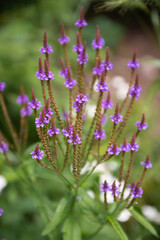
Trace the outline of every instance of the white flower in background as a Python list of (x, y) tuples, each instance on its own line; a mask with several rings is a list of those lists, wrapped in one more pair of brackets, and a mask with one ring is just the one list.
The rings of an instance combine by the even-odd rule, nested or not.
[(93, 200), (95, 197), (95, 195), (93, 191), (92, 190), (88, 190), (87, 193)]
[(125, 222), (129, 220), (129, 219), (132, 215), (130, 213), (127, 209), (124, 209), (120, 214), (118, 218), (116, 219), (121, 222)]
[(142, 207), (142, 211), (144, 216), (149, 220), (154, 222), (158, 224), (160, 224), (160, 212), (158, 212), (158, 210), (154, 207), (147, 205), (146, 205)]
[(111, 83), (112, 85), (115, 89), (115, 93), (117, 98), (121, 100), (125, 99), (126, 95), (128, 91), (129, 85), (122, 76), (116, 76), (112, 78)]
[(96, 107), (96, 105), (94, 104), (88, 104), (86, 107), (86, 113), (89, 118), (93, 118), (95, 113)]
[(1, 175), (0, 176), (0, 194), (2, 192), (3, 188), (5, 188), (7, 186), (7, 182), (5, 178)]

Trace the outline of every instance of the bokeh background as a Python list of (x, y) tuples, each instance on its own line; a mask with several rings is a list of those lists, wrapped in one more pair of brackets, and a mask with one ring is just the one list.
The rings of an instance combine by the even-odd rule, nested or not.
[[(84, 5), (85, 13), (85, 17), (89, 25), (84, 30), (83, 36), (87, 43), (87, 50), (89, 57), (89, 62), (87, 65), (88, 78), (92, 78), (92, 69), (94, 62), (95, 53), (91, 47), (91, 43), (95, 36), (96, 25), (100, 27), (101, 34), (110, 50), (111, 56), (111, 61), (114, 67), (111, 73), (109, 73), (109, 83), (114, 101), (122, 101), (127, 91), (130, 72), (127, 66), (128, 60), (131, 60), (134, 48), (138, 48), (138, 57), (141, 67), (139, 71), (140, 77), (140, 82), (143, 89), (142, 97), (136, 104), (133, 111), (132, 117), (129, 122), (129, 129), (132, 133), (135, 129), (135, 122), (141, 119), (142, 112), (146, 112), (146, 120), (150, 126), (137, 140), (141, 146), (139, 153), (137, 153), (137, 161), (144, 161), (147, 154), (149, 154), (154, 168), (148, 172), (143, 186), (144, 192), (144, 197), (138, 202), (142, 207), (142, 212), (153, 224), (160, 233), (160, 177), (159, 173), (160, 169), (160, 143), (159, 139), (160, 131), (160, 113), (159, 109), (160, 99), (160, 22), (159, 17), (160, 5), (159, 1), (134, 1), (130, 0), (126, 1), (96, 1), (88, 0), (84, 1), (76, 0), (28, 0), (14, 1), (9, 0), (0, 2), (0, 80), (6, 83), (6, 88), (4, 96), (9, 112), (17, 132), (19, 128), (19, 107), (16, 102), (19, 91), (20, 85), (23, 85), (26, 94), (31, 96), (31, 89), (33, 88), (38, 99), (42, 101), (42, 96), (39, 82), (35, 76), (38, 66), (38, 57), (40, 54), (39, 50), (42, 45), (44, 31), (47, 31), (49, 45), (53, 46), (54, 52), (51, 56), (51, 70), (55, 73), (54, 88), (54, 94), (59, 107), (63, 112), (67, 107), (67, 103), (63, 97), (67, 92), (64, 88), (63, 79), (58, 76), (58, 72), (60, 69), (60, 57), (63, 56), (63, 50), (58, 41), (60, 34), (60, 24), (64, 23), (67, 35), (69, 35), (71, 40), (68, 46), (69, 57), (74, 71), (76, 68), (76, 56), (72, 51), (72, 47), (76, 40), (76, 28), (74, 24), (79, 17), (80, 8)], [(31, 239), (48, 239), (40, 235), (43, 227), (43, 222), (40, 216), (39, 211), (40, 206), (35, 202), (23, 185), (17, 183), (17, 179), (1, 158), (0, 165), (0, 174), (5, 177), (7, 184), (0, 197), (0, 207), (4, 209), (4, 213), (0, 220), (0, 237), (9, 240), (22, 239), (20, 240)], [(57, 184), (60, 184), (56, 178), (50, 175), (42, 174), (41, 170), (38, 170), (36, 177), (38, 177), (37, 188), (48, 197), (47, 204), (58, 200), (65, 192), (63, 185), (57, 188)], [(124, 218), (122, 224), (130, 239), (138, 240), (143, 239), (156, 239), (131, 218), (128, 220)], [(29, 119), (29, 142), (28, 147), (33, 148), (33, 144), (38, 140), (34, 124), (34, 119), (32, 115)], [(9, 141), (11, 140), (9, 132), (7, 128), (0, 107), (0, 129)], [(113, 175), (117, 175), (117, 168), (112, 166), (107, 166)], [(118, 239), (117, 236), (112, 236), (111, 231), (107, 239)], [(138, 164), (134, 166), (135, 170), (135, 177), (138, 176)], [(104, 231), (99, 239), (106, 239)], [(1, 176), (0, 183), (3, 186), (4, 180)], [(105, 55), (105, 48), (102, 52), (103, 59)], [(14, 160), (16, 157), (10, 153)], [(28, 162), (33, 161), (28, 157)], [(88, 115), (92, 115), (91, 109)], [(34, 175), (32, 170), (31, 174)]]

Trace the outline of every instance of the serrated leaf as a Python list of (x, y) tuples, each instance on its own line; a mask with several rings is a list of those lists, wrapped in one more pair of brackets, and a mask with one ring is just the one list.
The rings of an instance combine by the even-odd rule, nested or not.
[(157, 231), (155, 229), (148, 221), (149, 220), (147, 220), (139, 213), (134, 209), (130, 210), (129, 211), (136, 220), (141, 224), (151, 233), (155, 236), (158, 237)]
[(63, 233), (63, 240), (81, 240), (81, 230), (79, 225), (77, 221), (72, 216), (68, 218), (64, 223), (62, 231)]
[(119, 236), (121, 240), (128, 240), (128, 238), (126, 234), (119, 223), (115, 218), (110, 215), (107, 215), (107, 217), (109, 221), (112, 225), (114, 229), (117, 233)]
[(42, 233), (43, 237), (45, 235), (47, 235), (55, 229), (61, 222), (65, 217), (67, 214), (69, 210), (69, 205), (72, 204), (73, 196), (71, 196), (67, 195), (66, 197), (61, 199), (60, 203), (58, 205), (55, 213), (52, 220), (48, 223), (46, 227)]

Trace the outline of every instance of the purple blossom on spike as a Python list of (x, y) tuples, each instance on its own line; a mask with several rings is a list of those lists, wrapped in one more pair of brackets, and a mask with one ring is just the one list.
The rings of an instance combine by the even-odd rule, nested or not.
[(36, 110), (37, 110), (42, 106), (40, 101), (37, 100), (34, 93), (33, 88), (32, 91), (32, 99), (29, 103), (28, 101), (28, 106), (33, 109)]
[[(45, 118), (50, 119), (50, 118), (53, 114), (53, 112), (51, 108), (49, 108), (49, 98), (48, 98), (45, 103), (44, 112), (44, 114)], [(43, 112), (40, 112), (40, 116), (42, 113)]]
[(46, 77), (45, 72), (43, 69), (41, 58), (40, 56), (39, 58), (39, 70), (37, 71), (35, 75), (38, 79), (43, 80), (45, 80)]
[(53, 50), (51, 46), (48, 46), (47, 41), (47, 35), (45, 31), (43, 41), (43, 47), (40, 48), (41, 55), (42, 54), (51, 54), (49, 53), (53, 52)]
[(69, 37), (65, 35), (65, 31), (63, 23), (61, 26), (61, 37), (57, 40), (59, 41), (61, 45), (67, 44), (70, 40), (70, 38)]
[(0, 152), (3, 153), (7, 151), (8, 151), (8, 147), (7, 143), (6, 143), (2, 141), (0, 144)]
[(77, 60), (80, 64), (81, 66), (83, 63), (84, 68), (85, 67), (88, 60), (88, 55), (86, 53), (86, 41), (84, 45), (83, 51), (78, 54)]
[(79, 26), (77, 27), (81, 28), (84, 26), (87, 26), (88, 25), (86, 21), (84, 19), (84, 8), (83, 7), (81, 8), (80, 19), (76, 21), (75, 26)]
[(134, 86), (131, 86), (130, 91), (131, 92), (129, 92), (132, 98), (135, 97), (133, 98), (138, 99), (140, 95), (141, 90), (142, 92), (142, 88), (143, 87), (139, 86), (139, 76), (137, 72), (135, 84)]
[(109, 146), (109, 148), (107, 150), (109, 155), (119, 155), (120, 151), (120, 147), (119, 149), (117, 146), (116, 140), (113, 145)]
[(140, 67), (139, 61), (137, 59), (136, 61), (137, 49), (135, 49), (134, 52), (132, 61), (129, 60), (128, 63), (128, 67), (131, 69), (135, 69)]
[(145, 123), (145, 114), (143, 113), (141, 121), (137, 121), (136, 126), (137, 126), (139, 131), (141, 131), (143, 128), (143, 130), (147, 129), (148, 125), (149, 124)]
[(48, 131), (47, 131), (49, 135), (50, 136), (51, 136), (55, 135), (60, 134), (60, 129), (55, 127), (52, 127), (52, 125)]
[(120, 147), (120, 151), (123, 152), (129, 152), (130, 151), (130, 147), (128, 143), (127, 145), (127, 139), (125, 138), (123, 143)]
[(106, 54), (106, 59), (102, 61), (103, 65), (104, 65), (104, 69), (107, 70), (107, 71), (112, 69), (113, 67), (113, 65), (110, 61), (109, 47), (107, 47)]
[(48, 124), (49, 123), (49, 119), (47, 117), (46, 119), (45, 112), (45, 106), (40, 113), (40, 114), (39, 118), (37, 118), (35, 119), (36, 127), (38, 128), (42, 127), (43, 128), (45, 124)]
[(6, 86), (4, 82), (0, 82), (0, 92), (3, 92)]
[(111, 187), (107, 182), (105, 179), (104, 184), (103, 182), (100, 186), (100, 191), (104, 193), (108, 191), (111, 191)]
[(83, 44), (82, 46), (80, 36), (78, 31), (77, 34), (77, 45), (74, 45), (73, 48), (73, 52), (77, 52), (78, 54), (83, 51)]
[(92, 42), (92, 48), (95, 49), (101, 49), (104, 45), (105, 44), (104, 39), (100, 37), (100, 32), (98, 26), (96, 28), (96, 40), (95, 38)]
[(54, 79), (54, 74), (50, 71), (49, 70), (49, 66), (47, 61), (45, 58), (44, 62), (45, 72), (45, 79), (44, 80), (48, 81), (50, 79)]
[(119, 124), (117, 123), (123, 121), (122, 117), (123, 119), (123, 117), (121, 114), (120, 116), (118, 104), (117, 102), (116, 107), (114, 115), (110, 116), (110, 117), (113, 123), (114, 122), (115, 124)]
[(62, 114), (62, 118), (65, 119), (70, 115), (65, 111), (63, 111)]
[(83, 94), (80, 94), (76, 96), (75, 102), (73, 102), (73, 108), (75, 108), (77, 112), (78, 111), (79, 111), (81, 106), (82, 106), (82, 110), (85, 106), (85, 103), (88, 102), (88, 96), (87, 96)]
[(152, 168), (152, 163), (150, 161), (149, 155), (147, 155), (147, 157), (145, 161), (140, 163), (142, 164), (140, 165), (144, 165), (146, 169), (147, 168)]
[(39, 149), (39, 144), (38, 143), (35, 149), (33, 149), (35, 150), (30, 153), (31, 154), (33, 159), (35, 159), (39, 160), (43, 158), (43, 151)]
[(97, 129), (96, 132), (94, 132), (95, 139), (101, 139), (105, 138), (105, 130), (101, 129)]
[(66, 68), (62, 57), (60, 60), (61, 64), (61, 68), (63, 69), (59, 71), (59, 76), (64, 77), (62, 78), (66, 78), (68, 74), (68, 68)]
[(102, 101), (102, 107), (105, 109), (112, 109), (113, 105), (113, 102), (111, 102), (110, 97), (110, 91), (108, 91), (108, 94), (107, 99)]
[(81, 141), (78, 135), (79, 134), (74, 134), (76, 135), (72, 135), (72, 137), (68, 139), (69, 144), (70, 143), (73, 143), (73, 145), (76, 145), (81, 143)]
[(106, 114), (104, 114), (101, 121), (103, 127), (106, 123), (107, 121), (107, 117), (108, 118)]
[(112, 194), (110, 195), (114, 196), (115, 196), (115, 195), (120, 193), (120, 191), (119, 187), (116, 186), (115, 181), (114, 181), (111, 187)]
[(19, 97), (18, 95), (17, 102), (19, 104), (23, 104), (27, 103), (29, 99), (27, 95), (23, 94), (22, 93)]
[(31, 108), (28, 106), (24, 106), (26, 107), (22, 108), (20, 112), (21, 116), (26, 117), (26, 116), (30, 116), (32, 112)]
[(136, 142), (136, 137), (134, 132), (131, 140), (131, 141), (128, 145), (130, 149), (130, 151), (138, 151), (139, 146)]
[(93, 75), (101, 76), (104, 70), (104, 65), (102, 64), (99, 65), (93, 68), (93, 73), (92, 71)]
[(103, 91), (108, 91), (108, 84), (102, 81), (99, 81), (98, 85), (97, 83), (96, 86), (96, 92), (100, 91), (105, 92)]
[(2, 216), (3, 210), (4, 209), (0, 209), (0, 216)]
[(76, 86), (77, 82), (77, 81), (73, 79), (72, 80), (72, 75), (70, 67), (68, 67), (68, 72), (67, 70), (68, 73), (66, 77), (66, 80), (64, 84), (67, 88), (72, 89), (75, 84)]
[(87, 117), (86, 113), (83, 113), (82, 118), (83, 121), (85, 121)]
[(128, 186), (131, 190), (130, 194), (133, 195), (134, 198), (140, 197), (141, 199), (143, 192), (143, 191), (141, 187), (134, 183), (131, 185), (129, 184)]
[(62, 134), (69, 138), (72, 138), (73, 132), (73, 127), (69, 126), (67, 127), (64, 128), (66, 129), (62, 129)]

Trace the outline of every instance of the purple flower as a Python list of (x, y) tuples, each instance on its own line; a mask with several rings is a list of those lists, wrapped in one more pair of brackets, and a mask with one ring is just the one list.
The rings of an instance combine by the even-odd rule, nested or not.
[(28, 106), (33, 109), (36, 109), (37, 110), (42, 106), (40, 101), (39, 101), (35, 98), (33, 99), (29, 102), (28, 101)]
[(49, 135), (50, 136), (51, 136), (55, 135), (60, 134), (60, 129), (55, 127), (51, 126), (49, 130), (47, 131)]
[(115, 184), (115, 181), (114, 181), (111, 188), (112, 194), (110, 195), (114, 196), (115, 196), (115, 195), (120, 193), (120, 191), (119, 186), (118, 188)]
[(81, 106), (82, 106), (82, 110), (85, 106), (85, 103), (88, 102), (88, 96), (87, 96), (83, 94), (80, 94), (76, 96), (75, 102), (73, 102), (73, 108), (75, 108), (77, 112), (78, 111), (79, 111)]
[(36, 126), (37, 128), (44, 127), (44, 125), (49, 123), (49, 119), (45, 117), (45, 116), (41, 114), (38, 119), (37, 117), (35, 120)]
[(73, 132), (73, 127), (69, 126), (70, 127), (64, 127), (66, 128), (62, 130), (62, 134), (66, 136), (68, 138), (72, 138)]
[(64, 35), (63, 35), (57, 40), (59, 41), (61, 45), (67, 44), (70, 40), (70, 38), (68, 36)]
[(70, 115), (66, 112), (64, 110), (62, 113), (62, 118), (65, 119)]
[(28, 106), (24, 106), (26, 107), (22, 108), (20, 112), (21, 116), (26, 117), (26, 116), (30, 116), (32, 112), (31, 108)]
[(120, 151), (123, 152), (129, 152), (130, 151), (130, 147), (128, 143), (127, 145), (127, 139), (125, 138), (123, 143), (120, 147)]
[(110, 116), (110, 117), (113, 123), (114, 122), (116, 124), (118, 124), (118, 122), (122, 122), (123, 121), (122, 117), (123, 118), (122, 114), (121, 116), (119, 112), (118, 115), (116, 112), (114, 115)]
[(107, 100), (103, 100), (102, 103), (102, 107), (105, 109), (112, 109), (113, 105), (113, 102), (109, 101), (111, 100), (105, 99)]
[(80, 28), (84, 26), (87, 26), (88, 25), (86, 21), (84, 19), (82, 20), (80, 19), (76, 21), (75, 26), (78, 26)]
[(42, 54), (50, 54), (52, 51), (53, 53), (53, 51), (52, 47), (47, 45), (42, 45), (44, 46), (40, 48), (41, 55)]
[(67, 88), (72, 89), (74, 85), (78, 84), (77, 83), (77, 81), (71, 78), (66, 78), (66, 80), (64, 84)]
[(35, 150), (30, 153), (31, 154), (33, 159), (35, 159), (39, 160), (43, 158), (43, 151), (39, 149), (38, 143), (36, 147), (37, 148), (33, 149)]
[(83, 45), (79, 44), (75, 45), (73, 47), (73, 52), (77, 52), (78, 53), (83, 52)]
[(92, 71), (93, 75), (98, 75), (99, 76), (103, 73), (104, 69), (104, 65), (102, 64), (98, 65), (98, 66), (93, 68), (93, 73)]
[(138, 184), (134, 184), (130, 185), (130, 183), (128, 186), (131, 190), (130, 194), (133, 195), (134, 198), (140, 197), (141, 199), (143, 192), (143, 191), (141, 187), (139, 186), (136, 185)]
[(8, 151), (8, 145), (4, 142), (2, 141), (0, 144), (0, 152), (3, 153), (7, 151)]
[(146, 169), (147, 168), (152, 168), (152, 163), (150, 161), (149, 155), (147, 155), (147, 157), (145, 161), (140, 163), (142, 164), (140, 165), (144, 165)]
[(2, 216), (3, 210), (4, 209), (0, 209), (0, 216)]
[(104, 193), (108, 191), (111, 191), (111, 187), (107, 182), (105, 179), (104, 184), (103, 182), (100, 186), (100, 191)]
[(23, 104), (27, 103), (29, 99), (27, 95), (23, 94), (22, 93), (19, 97), (18, 95), (17, 102), (19, 104)]
[(46, 76), (44, 70), (38, 70), (35, 75), (37, 78), (41, 80), (45, 80)]
[(97, 129), (96, 132), (94, 132), (95, 139), (101, 139), (105, 138), (105, 130), (101, 129)]
[(68, 74), (68, 68), (65, 68), (59, 71), (59, 76), (66, 78)]
[(112, 69), (113, 68), (113, 64), (108, 60), (103, 60), (102, 62), (105, 70), (107, 70), (107, 71)]
[(136, 143), (131, 143), (133, 142), (129, 143), (128, 142), (128, 146), (130, 150), (131, 151), (138, 151), (139, 145)]
[(78, 62), (82, 65), (83, 63), (84, 67), (85, 67), (88, 60), (88, 56), (85, 52), (84, 54), (84, 51), (83, 51), (79, 53), (77, 59)]
[(131, 69), (135, 69), (140, 67), (139, 61), (138, 60), (134, 60), (130, 61), (129, 59), (128, 63), (128, 67)]
[(138, 99), (140, 95), (140, 91), (142, 91), (142, 87), (140, 86), (131, 86), (129, 94), (133, 97), (135, 97), (135, 99)]
[(137, 126), (139, 131), (141, 131), (143, 128), (143, 130), (147, 129), (148, 125), (148, 124), (141, 121), (137, 121), (136, 126)]
[(69, 143), (73, 143), (73, 145), (76, 145), (81, 143), (81, 141), (78, 135), (79, 134), (75, 134), (73, 133), (72, 135), (68, 140)]
[(80, 201), (81, 201), (81, 197), (79, 196), (77, 196), (77, 200)]
[(108, 118), (106, 114), (104, 114), (101, 121), (103, 127), (106, 123), (107, 121), (107, 117)]
[(6, 86), (4, 82), (0, 82), (0, 92), (3, 92)]
[(120, 151), (120, 147), (119, 149), (116, 144), (112, 145), (108, 148), (108, 154), (111, 155), (119, 155)]
[(92, 48), (95, 49), (101, 49), (104, 45), (105, 44), (104, 39), (100, 37), (98, 40), (98, 42), (95, 38), (92, 42)]
[(100, 91), (105, 92), (103, 91), (108, 91), (108, 84), (102, 81), (101, 81), (97, 84), (96, 85), (96, 92)]

